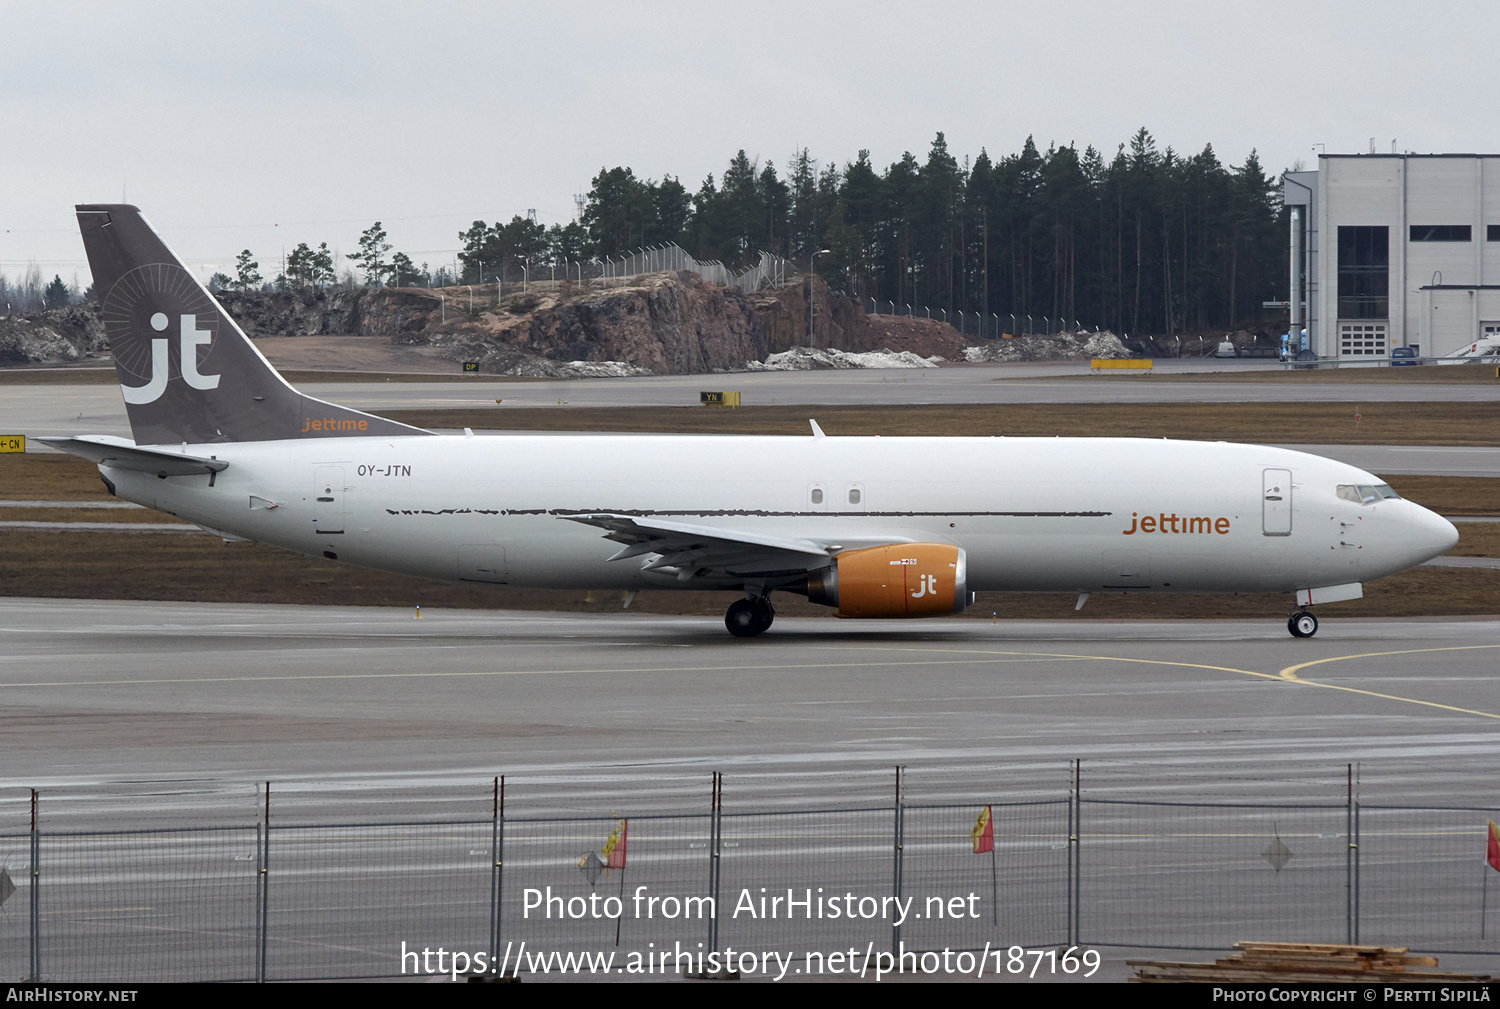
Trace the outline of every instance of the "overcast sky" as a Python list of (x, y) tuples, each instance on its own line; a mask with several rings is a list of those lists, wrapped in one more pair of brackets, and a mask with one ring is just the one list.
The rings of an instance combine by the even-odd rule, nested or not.
[(543, 224), (566, 221), (601, 166), (627, 165), (644, 177), (678, 176), (691, 191), (740, 149), (782, 167), (797, 148), (843, 165), (866, 147), (880, 169), (909, 150), (922, 158), (938, 130), (957, 156), (1013, 153), (1025, 141), (1094, 144), (1108, 155), (1142, 125), (1165, 147), (1193, 153), (1211, 142), (1222, 161), (1239, 164), (1253, 147), (1270, 173), (1314, 158), (1315, 143), (1332, 153), (1379, 151), (1496, 151), (1497, 87), (1492, 55), (1500, 9), (1494, 2), (1191, 2), (785, 3), (763, 0), (740, 3), (269, 3), (4, 3), (0, 8), (0, 269), (14, 277), (27, 260), (88, 282), (71, 205), (129, 199), (193, 267), (225, 269), (248, 246), (266, 268), (301, 240), (353, 252), (361, 229), (381, 219), (395, 247), (432, 266), (451, 261), (463, 227), (535, 209)]

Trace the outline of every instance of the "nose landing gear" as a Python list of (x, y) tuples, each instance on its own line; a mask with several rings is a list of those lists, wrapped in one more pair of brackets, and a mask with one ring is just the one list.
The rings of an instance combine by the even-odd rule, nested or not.
[(770, 627), (774, 619), (774, 611), (767, 597), (762, 596), (754, 599), (743, 599), (735, 601), (728, 609), (725, 619), (726, 627), (732, 635), (739, 637), (751, 637), (761, 634)]
[(1305, 610), (1299, 610), (1291, 615), (1288, 620), (1288, 630), (1294, 637), (1303, 638), (1312, 638), (1318, 630), (1318, 620), (1312, 613)]

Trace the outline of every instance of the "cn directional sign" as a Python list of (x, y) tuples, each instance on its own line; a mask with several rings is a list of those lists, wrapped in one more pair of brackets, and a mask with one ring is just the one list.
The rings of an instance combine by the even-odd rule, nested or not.
[(25, 453), (25, 435), (0, 435), (0, 453)]

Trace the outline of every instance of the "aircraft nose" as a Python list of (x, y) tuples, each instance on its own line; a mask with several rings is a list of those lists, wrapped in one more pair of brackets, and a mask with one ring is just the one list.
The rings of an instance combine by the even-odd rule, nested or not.
[(1443, 517), (1423, 507), (1415, 506), (1415, 513), (1409, 522), (1411, 547), (1421, 558), (1415, 562), (1420, 563), (1446, 553), (1456, 545), (1460, 534), (1454, 524)]

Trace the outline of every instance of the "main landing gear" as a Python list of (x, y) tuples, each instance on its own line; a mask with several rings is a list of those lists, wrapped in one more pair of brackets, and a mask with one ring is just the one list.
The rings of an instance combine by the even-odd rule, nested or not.
[(1294, 637), (1303, 638), (1311, 638), (1316, 634), (1319, 625), (1317, 619), (1312, 613), (1305, 610), (1299, 610), (1291, 615), (1288, 620), (1288, 630)]
[(751, 637), (761, 634), (770, 627), (774, 619), (774, 611), (767, 597), (762, 596), (757, 598), (736, 600), (728, 609), (725, 619), (726, 627), (732, 635), (739, 637)]

